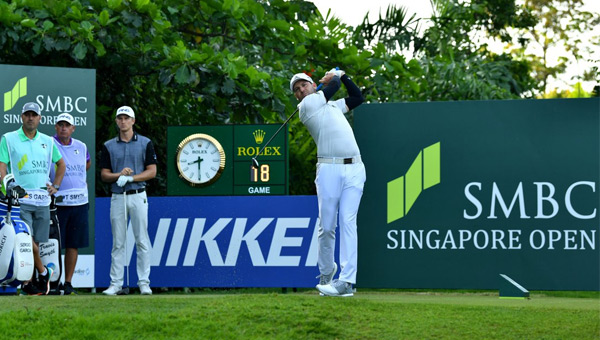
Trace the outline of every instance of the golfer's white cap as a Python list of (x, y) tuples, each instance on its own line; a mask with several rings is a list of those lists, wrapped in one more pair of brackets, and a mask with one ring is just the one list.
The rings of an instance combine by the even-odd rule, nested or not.
[(119, 108), (118, 108), (116, 112), (116, 117), (118, 117), (120, 115), (126, 115), (132, 118), (135, 118), (135, 114), (132, 108), (128, 106), (123, 106)]
[(62, 121), (69, 123), (71, 125), (75, 125), (73, 116), (68, 113), (61, 113), (57, 118), (56, 123), (58, 123)]
[(296, 81), (303, 80), (310, 82), (308, 83), (314, 84), (314, 82), (307, 74), (303, 73), (297, 73), (291, 78), (290, 85), (290, 89), (293, 93), (293, 87)]

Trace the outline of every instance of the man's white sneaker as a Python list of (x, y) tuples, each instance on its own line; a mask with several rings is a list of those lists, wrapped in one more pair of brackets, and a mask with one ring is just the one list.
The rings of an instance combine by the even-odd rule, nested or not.
[(152, 295), (152, 291), (148, 284), (143, 284), (139, 286), (141, 295)]
[(121, 289), (121, 287), (118, 287), (114, 285), (110, 285), (108, 289), (104, 290), (102, 293), (105, 295), (117, 295), (117, 294)]
[(326, 296), (337, 296), (346, 297), (353, 296), (352, 284), (347, 282), (338, 280), (335, 280), (329, 284), (325, 285), (317, 285), (317, 289)]
[(334, 261), (333, 265), (333, 269), (331, 273), (326, 275), (325, 274), (321, 274), (318, 276), (316, 277), (320, 279), (319, 285), (326, 285), (332, 282), (333, 277), (337, 271), (337, 265)]

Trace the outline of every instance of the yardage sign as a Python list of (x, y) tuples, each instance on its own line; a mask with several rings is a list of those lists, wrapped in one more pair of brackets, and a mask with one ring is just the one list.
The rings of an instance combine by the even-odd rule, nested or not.
[[(287, 133), (280, 133), (262, 151), (261, 156), (257, 156), (263, 145), (276, 132), (280, 125), (276, 124), (264, 125), (185, 126), (168, 127), (168, 138), (167, 194), (175, 196), (180, 195), (288, 195), (288, 161)], [(188, 179), (195, 176), (199, 178), (213, 175), (218, 172), (218, 178), (210, 180), (207, 185), (197, 185)], [(221, 168), (211, 162), (214, 154), (222, 150), (224, 154), (224, 166), (221, 159)], [(187, 144), (182, 150), (182, 143), (200, 136), (199, 141), (192, 145)], [(260, 164), (259, 168), (251, 168), (253, 156), (257, 158)], [(202, 142), (209, 139), (213, 142)], [(212, 161), (217, 162), (216, 158)]]

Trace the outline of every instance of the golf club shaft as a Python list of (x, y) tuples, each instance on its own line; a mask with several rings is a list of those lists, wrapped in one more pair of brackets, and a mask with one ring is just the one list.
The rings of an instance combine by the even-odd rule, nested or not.
[(286, 120), (279, 128), (275, 133), (263, 146), (259, 151), (255, 157), (255, 158), (262, 154), (262, 153), (267, 145), (268, 146), (269, 144), (274, 138), (282, 129), (283, 127), (287, 125), (287, 124), (298, 111), (299, 109), (298, 107)]
[[(253, 162), (254, 160), (256, 166), (258, 166), (258, 163), (256, 161), (256, 158), (261, 155), (265, 148), (265, 147), (269, 145), (270, 143), (283, 127), (287, 125), (287, 124), (295, 114), (299, 111), (299, 106), (286, 120), (279, 128), (271, 138), (266, 142), (253, 159)], [(323, 84), (322, 83), (317, 86), (316, 91), (318, 91), (322, 88)], [(336, 69), (340, 69), (338, 68), (336, 67)]]
[(127, 287), (127, 294), (129, 289), (130, 284), (129, 279), (129, 271), (128, 250), (128, 243), (127, 245), (128, 240), (127, 235), (128, 231), (127, 202), (127, 194), (124, 187), (123, 196), (124, 201), (124, 205), (125, 211), (124, 209), (125, 223), (125, 245), (126, 253), (125, 255), (126, 263)]

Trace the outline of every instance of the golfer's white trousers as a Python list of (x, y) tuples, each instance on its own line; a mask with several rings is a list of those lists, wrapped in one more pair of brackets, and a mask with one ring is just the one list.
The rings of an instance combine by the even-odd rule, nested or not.
[[(118, 194), (112, 194), (110, 210), (110, 217), (112, 229), (113, 243), (111, 254), (111, 267), (110, 272), (111, 284), (122, 288), (124, 280), (124, 266), (131, 263), (130, 256), (134, 243), (129, 232), (129, 237), (126, 236), (127, 228), (126, 218), (129, 219), (135, 242), (137, 257), (137, 266), (138, 286), (142, 284), (150, 284), (149, 280), (151, 260), (150, 253), (151, 245), (148, 233), (148, 202), (146, 192), (128, 195)], [(125, 199), (127, 206), (127, 217), (125, 214)]]
[(364, 164), (360, 162), (353, 164), (333, 164), (317, 163), (317, 172), (315, 182), (317, 191), (320, 222), (318, 237), (319, 250), (318, 259), (318, 264), (321, 274), (330, 274), (333, 269), (337, 220), (339, 213), (340, 236), (340, 271), (339, 280), (351, 283), (356, 283), (357, 263), (357, 214), (363, 192), (366, 175)]

